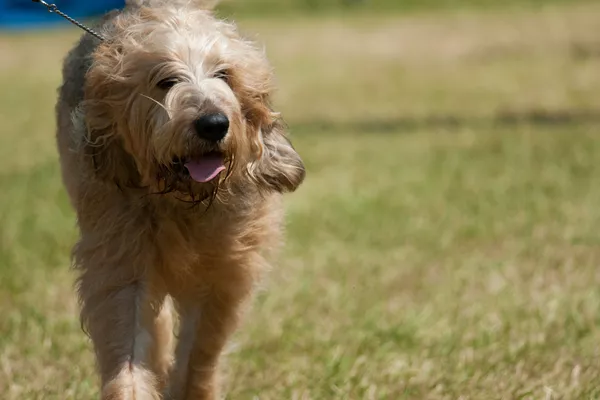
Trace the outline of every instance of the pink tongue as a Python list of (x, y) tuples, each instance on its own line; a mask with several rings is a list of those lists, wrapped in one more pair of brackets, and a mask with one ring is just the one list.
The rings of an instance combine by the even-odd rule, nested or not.
[(208, 155), (200, 159), (186, 163), (185, 166), (189, 172), (192, 179), (198, 182), (208, 182), (215, 178), (221, 171), (225, 170), (225, 168), (222, 157), (215, 155)]

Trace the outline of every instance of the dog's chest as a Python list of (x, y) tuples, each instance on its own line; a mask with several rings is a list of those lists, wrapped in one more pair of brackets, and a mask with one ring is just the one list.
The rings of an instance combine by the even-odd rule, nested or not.
[(246, 241), (244, 227), (248, 222), (225, 215), (212, 215), (208, 213), (203, 215), (181, 215), (183, 214), (173, 215), (158, 220), (155, 232), (155, 241), (159, 256), (170, 269), (189, 268), (207, 264), (214, 260), (223, 258), (227, 255), (239, 252), (241, 248), (241, 244)]
[(227, 205), (216, 204), (208, 212), (188, 213), (182, 212), (169, 214), (165, 213), (156, 218), (154, 225), (154, 241), (157, 252), (158, 262), (162, 267), (165, 276), (177, 275), (185, 279), (192, 279), (209, 275), (218, 271), (228, 271), (232, 273), (238, 269), (244, 269), (251, 264), (260, 263), (269, 250), (276, 248), (280, 242), (282, 214), (279, 200), (274, 198), (262, 202), (258, 202), (249, 207), (237, 205), (233, 202)]

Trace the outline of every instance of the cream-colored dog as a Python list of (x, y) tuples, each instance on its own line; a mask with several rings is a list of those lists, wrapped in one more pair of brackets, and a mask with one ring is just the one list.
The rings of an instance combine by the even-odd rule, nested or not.
[[(272, 89), (271, 69), (263, 53), (239, 36), (234, 26), (213, 17), (205, 1), (130, 0), (124, 10), (107, 14), (99, 28), (105, 42), (86, 34), (68, 56), (63, 69), (64, 79), (57, 106), (59, 148), (64, 182), (77, 214), (81, 237), (74, 249), (74, 263), (80, 274), (78, 281), (82, 323), (93, 341), (101, 377), (103, 399), (213, 399), (218, 397), (217, 368), (220, 354), (267, 264), (265, 256), (280, 241), (281, 193), (295, 190), (305, 177), (302, 161), (284, 135), (283, 124), (269, 102)], [(177, 310), (180, 319), (178, 341), (174, 350), (173, 314)]]

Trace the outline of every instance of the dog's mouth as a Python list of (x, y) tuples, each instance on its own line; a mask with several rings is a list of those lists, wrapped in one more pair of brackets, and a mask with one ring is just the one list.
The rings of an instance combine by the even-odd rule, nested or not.
[(219, 174), (226, 169), (223, 153), (217, 152), (210, 152), (197, 157), (191, 157), (183, 159), (179, 158), (173, 161), (173, 167), (177, 173), (185, 177), (189, 177), (196, 182), (203, 183), (209, 182), (218, 177)]

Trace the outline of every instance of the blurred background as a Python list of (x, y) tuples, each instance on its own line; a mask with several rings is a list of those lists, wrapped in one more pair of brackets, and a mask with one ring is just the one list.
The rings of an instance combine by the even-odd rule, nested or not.
[[(245, 34), (265, 45), (279, 81), (276, 105), (290, 125), (292, 139), (307, 165), (307, 180), (298, 192), (287, 197), (288, 245), (231, 349), (226, 368), (230, 399), (455, 399), (514, 398), (575, 399), (600, 397), (600, 170), (600, 2), (589, 0), (233, 0), (222, 2), (218, 14), (236, 20)], [(54, 140), (54, 108), (62, 58), (82, 32), (27, 0), (0, 0), (0, 311), (0, 392), (3, 399), (94, 399), (98, 391), (90, 345), (79, 325), (68, 255), (76, 239), (75, 220), (61, 184)], [(86, 21), (120, 2), (55, 0), (60, 9)]]

